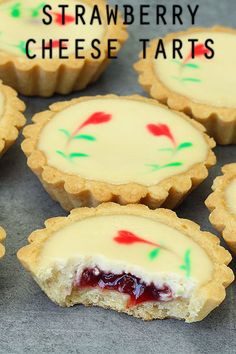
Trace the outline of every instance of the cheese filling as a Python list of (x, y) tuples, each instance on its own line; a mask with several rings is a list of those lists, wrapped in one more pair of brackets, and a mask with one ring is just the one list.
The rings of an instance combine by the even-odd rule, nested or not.
[(51, 277), (53, 273), (62, 272), (68, 280), (68, 295), (72, 288), (79, 289), (97, 287), (103, 290), (113, 290), (131, 296), (131, 304), (136, 304), (145, 301), (167, 301), (180, 297), (186, 298), (190, 297), (194, 290), (210, 281), (212, 276), (213, 265), (206, 252), (195, 242), (186, 235), (175, 229), (153, 219), (131, 215), (97, 215), (70, 224), (52, 234), (45, 242), (38, 256), (37, 276), (45, 281)]
[(183, 173), (196, 164), (205, 161), (209, 152), (209, 147), (202, 133), (178, 114), (154, 104), (126, 98), (115, 99), (111, 98), (95, 98), (88, 101), (77, 103), (55, 114), (42, 130), (38, 140), (38, 147), (46, 156), (48, 165), (54, 167), (64, 173), (78, 175), (86, 179), (110, 183), (116, 185), (130, 183), (136, 183), (147, 186), (154, 185), (169, 177)]

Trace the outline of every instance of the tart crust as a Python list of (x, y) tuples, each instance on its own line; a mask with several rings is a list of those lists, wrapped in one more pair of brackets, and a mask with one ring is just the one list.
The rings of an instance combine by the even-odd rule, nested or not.
[(236, 163), (226, 165), (222, 168), (223, 176), (220, 176), (215, 179), (212, 187), (213, 191), (209, 196), (205, 202), (206, 205), (211, 212), (209, 219), (212, 225), (220, 232), (232, 251), (236, 254), (236, 216), (231, 212), (226, 203), (224, 194), (226, 189), (232, 180), (236, 178)]
[[(48, 97), (56, 93), (65, 95), (75, 91), (84, 89), (88, 84), (96, 81), (106, 68), (110, 61), (107, 57), (107, 52), (106, 43), (108, 39), (117, 39), (116, 49), (111, 52), (115, 57), (128, 37), (127, 31), (120, 14), (116, 25), (111, 25), (107, 26), (105, 35), (102, 40), (100, 45), (101, 55), (99, 59), (92, 59), (90, 54), (92, 49), (84, 51), (85, 59), (76, 59), (74, 55), (70, 55), (69, 59), (61, 59), (57, 58), (51, 59), (30, 59), (19, 57), (6, 51), (0, 51), (0, 77), (3, 82), (16, 89), (20, 93), (27, 96), (39, 96)], [(106, 0), (97, 0), (96, 3), (99, 7), (101, 14), (106, 12)], [(87, 3), (93, 6), (94, 0), (86, 0)], [(6, 1), (7, 0), (0, 0), (0, 4)]]
[(1, 227), (0, 228), (0, 258), (2, 258), (4, 256), (5, 252), (5, 248), (2, 244), (1, 242), (5, 240), (6, 236), (5, 230)]
[(3, 104), (4, 106), (2, 115), (0, 118), (0, 157), (11, 147), (16, 140), (19, 134), (19, 130), (25, 125), (26, 121), (25, 117), (22, 113), (25, 109), (25, 104), (17, 96), (16, 91), (9, 87), (2, 84), (0, 80), (0, 92), (4, 95), (4, 100)]
[[(30, 244), (20, 249), (17, 254), (18, 259), (27, 270), (30, 271), (36, 281), (45, 293), (55, 302), (62, 306), (70, 306), (80, 303), (87, 306), (92, 305), (97, 305), (105, 308), (109, 308), (141, 318), (145, 320), (157, 319), (162, 319), (168, 317), (173, 317), (186, 320), (186, 322), (192, 322), (201, 320), (224, 300), (226, 294), (225, 289), (234, 279), (233, 272), (227, 266), (231, 260), (231, 256), (229, 252), (219, 245), (219, 239), (215, 236), (208, 232), (200, 231), (200, 227), (194, 222), (184, 219), (178, 218), (174, 212), (166, 209), (160, 209), (153, 211), (142, 205), (134, 205), (122, 206), (112, 203), (105, 203), (96, 208), (92, 208), (74, 209), (68, 217), (59, 217), (50, 219), (45, 222), (46, 229), (34, 231), (28, 238)], [(63, 291), (63, 284), (60, 283), (60, 294), (56, 292), (54, 286), (58, 281), (57, 274), (51, 273), (50, 278), (43, 280), (38, 278), (36, 274), (37, 263), (40, 256), (40, 251), (49, 237), (56, 231), (76, 221), (85, 219), (89, 217), (101, 215), (120, 215), (118, 214), (134, 215), (153, 219), (175, 228), (192, 239), (203, 248), (213, 262), (213, 269), (212, 280), (197, 290), (191, 301), (195, 304), (193, 313), (189, 312), (189, 307), (186, 308), (186, 300), (177, 299), (167, 303), (158, 304), (148, 303), (140, 304), (131, 308), (126, 308), (126, 303), (127, 299), (122, 294), (112, 291), (103, 292), (96, 289), (92, 292), (83, 290), (75, 292), (71, 288), (71, 294), (66, 296), (62, 295)], [(65, 270), (63, 270), (63, 273), (65, 277)]]
[[(191, 191), (199, 185), (208, 175), (208, 168), (215, 164), (216, 160), (215, 156), (211, 149), (215, 146), (215, 142), (204, 133), (205, 129), (198, 123), (190, 119), (181, 113), (175, 112), (188, 121), (203, 134), (209, 147), (209, 152), (206, 161), (193, 165), (188, 171), (165, 179), (156, 185), (147, 187), (143, 185), (133, 183), (117, 185), (91, 180), (87, 180), (77, 175), (71, 175), (63, 173), (48, 164), (45, 156), (37, 147), (38, 139), (41, 131), (44, 127), (56, 113), (74, 104), (94, 99), (94, 97), (82, 97), (84, 98), (74, 99), (70, 101), (57, 103), (50, 106), (50, 110), (37, 114), (33, 118), (34, 124), (26, 127), (23, 132), (25, 139), (22, 144), (22, 149), (28, 158), (27, 162), (32, 171), (37, 175), (46, 190), (54, 200), (58, 201), (65, 210), (70, 210), (77, 207), (86, 206), (96, 206), (101, 203), (106, 202), (115, 202), (121, 204), (143, 203), (151, 208), (156, 208), (161, 206), (172, 209), (182, 202), (183, 198)], [(109, 98), (118, 99), (122, 98), (149, 103), (168, 109), (154, 100), (148, 99), (137, 95), (133, 96), (122, 96), (108, 95), (106, 96), (96, 96), (96, 98)]]
[[(160, 80), (154, 68), (153, 61), (157, 44), (160, 38), (159, 38), (152, 41), (147, 51), (147, 58), (142, 60), (142, 53), (140, 56), (140, 60), (133, 66), (139, 75), (139, 82), (144, 89), (146, 91), (154, 98), (167, 105), (171, 108), (185, 113), (198, 121), (205, 126), (210, 136), (214, 137), (217, 143), (223, 145), (236, 144), (236, 107), (234, 108), (216, 107), (211, 105), (198, 103), (185, 96), (171, 90)], [(216, 26), (211, 28), (191, 28), (186, 31), (168, 34), (163, 40), (164, 44), (169, 42), (184, 35), (192, 34), (206, 31), (232, 33), (236, 36), (236, 30), (220, 26)]]

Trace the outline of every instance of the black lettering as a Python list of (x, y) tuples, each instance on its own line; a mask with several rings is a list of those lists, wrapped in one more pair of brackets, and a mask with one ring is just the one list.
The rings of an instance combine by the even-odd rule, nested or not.
[(67, 59), (70, 57), (67, 55), (64, 56), (64, 55), (63, 51), (66, 50), (67, 50), (67, 44), (65, 44), (69, 42), (69, 40), (67, 39), (60, 39), (59, 42), (59, 58), (62, 59)]
[(80, 24), (79, 19), (84, 26), (86, 23), (84, 19), (85, 11), (85, 6), (83, 5), (76, 5), (75, 9), (75, 13), (76, 21), (75, 20), (76, 25)]
[[(163, 5), (159, 5), (157, 6), (156, 21), (157, 25), (162, 24), (166, 25), (167, 23), (165, 19), (166, 9), (167, 8)], [(162, 22), (161, 24), (160, 20), (161, 18)]]
[(62, 9), (61, 13), (62, 15), (62, 25), (65, 25), (65, 9), (69, 7), (69, 5), (63, 5), (59, 4), (58, 7)]
[(98, 5), (95, 5), (94, 4), (92, 13), (91, 18), (90, 25), (93, 25), (95, 20), (97, 20), (98, 24), (101, 25), (102, 25), (102, 22), (99, 10)]
[(163, 40), (161, 39), (159, 39), (155, 55), (155, 59), (158, 59), (158, 55), (161, 54), (163, 54), (163, 58), (165, 59), (167, 58), (164, 46)]
[(26, 54), (29, 59), (34, 59), (36, 58), (36, 54), (31, 54), (31, 52), (29, 48), (29, 47), (31, 43), (36, 44), (36, 41), (33, 39), (29, 39), (26, 43), (26, 48), (25, 46), (26, 52)]
[(182, 13), (182, 7), (179, 5), (173, 5), (173, 25), (176, 25), (176, 19), (178, 19), (178, 24), (183, 25), (183, 22), (181, 17)]
[(114, 42), (116, 43), (119, 42), (115, 39), (108, 39), (108, 59), (117, 59), (117, 56), (112, 54), (113, 50), (116, 52), (117, 50), (117, 46), (112, 46), (113, 41)]
[(84, 47), (82, 46), (80, 46), (80, 42), (84, 43), (85, 41), (85, 39), (76, 39), (75, 42), (75, 55), (76, 59), (82, 59), (86, 58), (84, 56), (80, 56), (79, 52), (80, 50), (84, 50)]
[(52, 11), (52, 7), (49, 5), (44, 5), (42, 10), (44, 15), (48, 16), (47, 17), (47, 21), (44, 17), (42, 20), (42, 21), (45, 25), (49, 25), (51, 24), (53, 19), (52, 16), (49, 11)]
[(191, 58), (194, 59), (195, 57), (195, 43), (199, 42), (198, 41), (198, 39), (193, 39), (189, 38), (188, 41), (189, 42), (191, 43)]
[(147, 46), (149, 42), (149, 39), (141, 39), (139, 40), (142, 44), (142, 55), (143, 59), (146, 59), (146, 56)]
[(178, 58), (183, 59), (183, 57), (181, 53), (181, 50), (183, 45), (181, 40), (179, 39), (173, 39), (173, 59), (177, 58), (176, 57), (176, 53), (178, 54)]
[[(95, 54), (94, 52), (91, 53), (91, 57), (94, 59), (99, 59), (101, 55), (101, 52), (99, 46), (101, 44), (100, 40), (98, 39), (94, 39), (91, 43), (91, 47), (95, 50)], [(97, 44), (98, 46), (96, 46)]]
[(145, 22), (144, 17), (149, 15), (149, 12), (145, 12), (145, 9), (150, 9), (150, 5), (140, 5), (140, 25), (150, 25), (150, 21), (146, 21)]
[(53, 55), (53, 47), (52, 45), (53, 43), (51, 38), (48, 42), (49, 43), (45, 43), (46, 41), (44, 38), (42, 41), (42, 59), (45, 59), (46, 57), (46, 50), (47, 51), (49, 51), (49, 57), (47, 57), (48, 58), (52, 59)]
[(191, 24), (194, 25), (195, 23), (195, 17), (199, 8), (199, 5), (196, 5), (194, 9), (195, 10), (192, 10), (191, 5), (187, 5), (187, 7), (191, 16)]
[(124, 24), (127, 25), (132, 25), (134, 23), (134, 19), (133, 8), (131, 5), (123, 5), (124, 9)]
[(211, 59), (213, 58), (215, 53), (213, 48), (207, 44), (209, 43), (214, 44), (214, 41), (211, 39), (207, 39), (205, 42), (205, 46), (210, 52), (211, 53), (206, 53), (205, 56), (207, 59)]
[(116, 25), (117, 24), (118, 14), (118, 5), (116, 5), (113, 7), (108, 6), (110, 5), (106, 5), (107, 20), (107, 24), (110, 25), (111, 23), (111, 22)]

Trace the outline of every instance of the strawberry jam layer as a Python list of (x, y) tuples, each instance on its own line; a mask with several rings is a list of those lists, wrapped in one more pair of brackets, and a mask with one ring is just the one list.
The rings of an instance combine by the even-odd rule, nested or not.
[(129, 274), (121, 273), (123, 274), (106, 273), (99, 269), (100, 268), (94, 267), (96, 268), (87, 268), (83, 271), (79, 280), (75, 285), (76, 288), (99, 288), (103, 290), (112, 290), (120, 292), (120, 293), (129, 295), (130, 299), (127, 305), (128, 307), (137, 305), (144, 302), (165, 301), (169, 301), (173, 299), (172, 293), (170, 288), (166, 285), (160, 288), (158, 288), (152, 283), (148, 285), (141, 281), (141, 279), (133, 275)]

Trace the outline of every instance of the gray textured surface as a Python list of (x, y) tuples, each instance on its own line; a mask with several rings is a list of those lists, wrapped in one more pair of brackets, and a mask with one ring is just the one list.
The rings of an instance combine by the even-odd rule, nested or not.
[[(18, 248), (26, 244), (26, 239), (32, 230), (42, 227), (46, 218), (58, 215), (65, 215), (61, 208), (47, 195), (36, 178), (28, 169), (18, 142), (0, 161), (0, 224), (4, 225), (8, 233), (6, 244), (7, 254), (0, 266), (0, 353), (145, 353), (236, 353), (236, 329), (235, 284), (228, 289), (228, 296), (223, 305), (202, 322), (189, 325), (175, 320), (157, 321), (146, 323), (124, 315), (96, 308), (85, 309), (81, 306), (69, 309), (62, 309), (51, 303), (29, 276), (18, 263), (15, 255)], [(29, 121), (33, 114), (45, 108), (52, 102), (84, 95), (105, 94), (111, 92), (119, 94), (143, 93), (137, 82), (136, 76), (132, 69), (132, 63), (136, 61), (139, 48), (138, 38), (142, 36), (151, 38), (157, 35), (162, 35), (172, 30), (178, 31), (181, 27), (169, 25), (164, 27), (148, 26), (140, 27), (137, 23), (130, 28), (130, 39), (117, 60), (112, 64), (99, 82), (85, 91), (66, 97), (55, 97), (51, 99), (24, 99), (28, 106), (27, 115)], [(190, 196), (177, 211), (179, 216), (189, 218), (201, 224), (203, 230), (213, 231), (208, 221), (208, 212), (203, 203), (209, 192), (213, 179), (219, 172), (222, 165), (236, 160), (236, 147), (220, 147), (215, 150), (218, 158), (218, 165), (212, 169), (208, 180)], [(197, 25), (206, 25), (221, 24), (235, 26), (236, 0), (218, 1), (214, 0), (190, 1), (201, 4), (197, 21)], [(162, 0), (169, 10), (174, 2), (185, 6), (189, 1), (182, 1)], [(138, 4), (155, 4), (155, 0), (145, 1), (130, 0), (129, 3)], [(186, 21), (182, 28), (188, 27), (190, 21)], [(127, 1), (119, 1), (122, 5)]]

